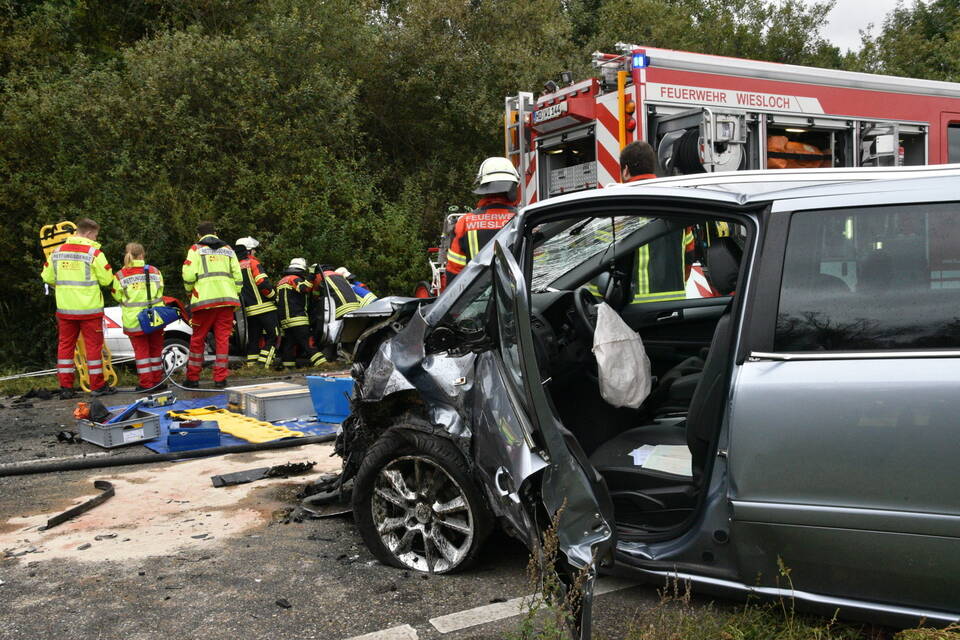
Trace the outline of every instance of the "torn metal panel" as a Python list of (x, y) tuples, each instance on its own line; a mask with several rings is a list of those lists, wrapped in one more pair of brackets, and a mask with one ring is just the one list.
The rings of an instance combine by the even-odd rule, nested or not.
[(93, 487), (102, 492), (99, 495), (87, 501), (49, 519), (42, 530), (48, 530), (94, 508), (99, 505), (104, 503), (115, 495), (115, 490), (113, 486), (110, 482), (101, 480), (96, 480)]
[(311, 470), (317, 464), (313, 462), (304, 462), (302, 463), (292, 463), (252, 469), (226, 474), (212, 476), (211, 480), (214, 487), (222, 487), (248, 483), (267, 478), (284, 478), (305, 473)]

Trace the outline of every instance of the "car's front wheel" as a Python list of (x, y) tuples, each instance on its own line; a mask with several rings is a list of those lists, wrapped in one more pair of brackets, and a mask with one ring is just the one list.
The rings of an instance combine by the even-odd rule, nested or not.
[(471, 477), (465, 460), (453, 444), (442, 438), (419, 432), (391, 430), (385, 433), (367, 452), (355, 479), (352, 497), (354, 518), (366, 545), (380, 561), (397, 567), (436, 573), (450, 573), (467, 567), (476, 557), (492, 526), (492, 518), (480, 492)]

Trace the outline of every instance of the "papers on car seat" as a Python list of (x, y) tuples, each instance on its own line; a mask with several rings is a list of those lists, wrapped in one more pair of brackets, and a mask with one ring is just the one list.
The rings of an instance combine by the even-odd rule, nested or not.
[(629, 454), (633, 459), (634, 466), (642, 467), (655, 448), (653, 445), (643, 445), (643, 446), (633, 450)]
[(684, 476), (692, 476), (692, 456), (687, 445), (644, 445), (628, 453), (633, 459), (634, 465), (649, 470)]

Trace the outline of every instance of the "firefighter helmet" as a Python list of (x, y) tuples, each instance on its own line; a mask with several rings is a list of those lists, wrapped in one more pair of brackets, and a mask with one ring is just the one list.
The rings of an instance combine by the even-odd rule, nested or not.
[(307, 271), (307, 266), (306, 262), (304, 258), (295, 258), (291, 260), (291, 261), (287, 269), (290, 270), (297, 270), (305, 272)]
[(481, 163), (476, 178), (476, 187), (473, 193), (480, 195), (503, 193), (508, 193), (519, 184), (519, 176), (511, 161), (503, 157), (491, 157), (486, 159)]
[(346, 267), (340, 267), (335, 270), (335, 273), (349, 280), (354, 276)]
[(257, 249), (261, 244), (255, 239), (251, 237), (244, 237), (239, 239), (235, 242), (235, 246), (242, 246), (249, 250)]

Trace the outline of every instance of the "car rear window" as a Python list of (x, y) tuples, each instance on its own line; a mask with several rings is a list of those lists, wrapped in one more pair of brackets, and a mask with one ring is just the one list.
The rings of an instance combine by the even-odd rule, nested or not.
[(791, 217), (781, 288), (775, 340), (776, 351), (837, 351), (960, 348), (960, 203), (943, 203), (796, 213)]

